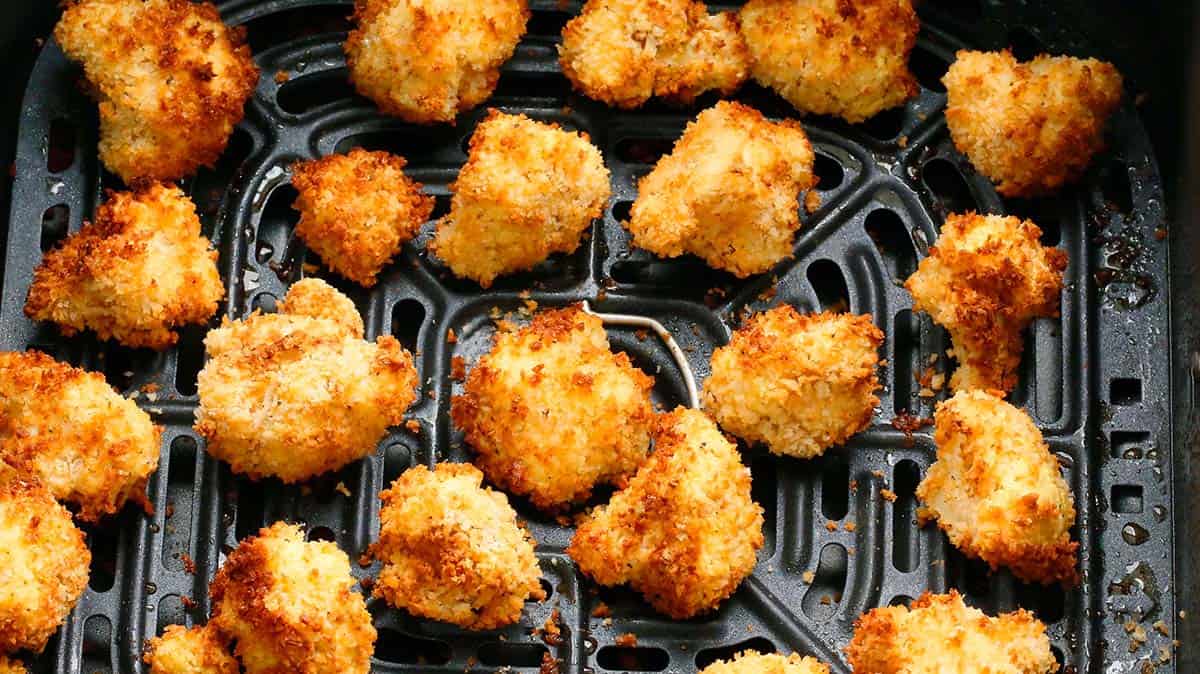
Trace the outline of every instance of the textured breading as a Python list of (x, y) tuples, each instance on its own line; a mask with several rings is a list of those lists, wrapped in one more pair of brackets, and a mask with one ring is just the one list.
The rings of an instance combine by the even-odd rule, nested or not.
[(628, 226), (635, 245), (667, 258), (689, 253), (699, 256), (711, 266), (744, 277), (770, 270), (776, 263), (791, 256), (793, 237), (800, 226), (798, 196), (817, 185), (813, 170), (814, 155), (806, 134), (797, 120), (768, 121), (760, 112), (742, 104), (723, 101), (699, 114), (676, 143), (672, 153), (662, 158), (648, 175), (640, 179)]
[(359, 93), (375, 101), (383, 112), (417, 123), (452, 122), (458, 113), (475, 107), (490, 96), (498, 81), (501, 67), (512, 55), (525, 29), (530, 14), (526, 0), (356, 0), (354, 16), (358, 28), (351, 32), (344, 46), (352, 82)]
[(626, 353), (612, 353), (601, 320), (575, 307), (537, 312), (529, 326), (516, 331), (497, 333), (491, 352), (481, 358), (468, 375), (463, 395), (453, 398), (451, 414), (455, 424), (478, 454), (475, 461), (492, 482), (514, 494), (526, 496), (539, 508), (556, 509), (587, 498), (595, 485), (602, 483), (621, 484), (642, 462), (647, 454), (654, 413), (649, 395), (654, 380), (633, 365)]
[(21, 477), (0, 460), (0, 654), (22, 650), (40, 653), (81, 596), (87, 585), (91, 553), (84, 543), (84, 535), (74, 524), (68, 511), (57, 503), (46, 489), (38, 483)]
[(763, 443), (772, 453), (803, 458), (815, 457), (867, 427), (879, 402), (874, 392), (879, 388), (876, 370), (883, 335), (869, 316), (829, 313), (801, 314), (786, 304), (751, 317), (732, 336), (728, 345), (715, 350), (711, 363), (711, 374), (703, 388), (704, 407), (724, 429), (751, 443)]
[(723, 436), (714, 422), (700, 411), (681, 407), (658, 418), (654, 430), (655, 450), (625, 488), (614, 494), (609, 503), (596, 509), (579, 527), (567, 551), (583, 572), (602, 585), (630, 584), (659, 611), (675, 619), (686, 619), (712, 610), (733, 593), (756, 564), (756, 551), (764, 545), (762, 508), (752, 500), (750, 470), (742, 465), (737, 447)]
[(485, 630), (517, 623), (526, 599), (545, 599), (533, 538), (517, 523), (516, 514), (503, 494), (481, 486), (483, 475), (474, 465), (442, 463), (432, 471), (418, 465), (404, 472), (381, 496), (380, 537), (370, 550), (374, 558), (384, 562), (373, 594), (416, 616), (449, 622), (468, 629)]
[(142, 660), (148, 665), (150, 674), (237, 674), (240, 670), (237, 660), (228, 652), (226, 643), (216, 629), (211, 626), (199, 626), (188, 629), (180, 625), (172, 625), (167, 627), (162, 635), (148, 640)]
[(907, 66), (920, 26), (910, 0), (748, 0), (739, 12), (741, 32), (751, 56), (751, 74), (760, 84), (774, 89), (801, 112), (836, 115), (856, 124), (882, 111), (902, 104), (920, 90)]
[(212, 617), (209, 623), (236, 644), (235, 651), (247, 674), (285, 672), (304, 674), (367, 674), (377, 634), (362, 595), (352, 589), (357, 584), (350, 571), (349, 557), (332, 542), (320, 541), (305, 542), (303, 533), (297, 526), (279, 522), (240, 543), (211, 582)]
[(536, 122), (523, 115), (511, 115), (492, 110), (471, 136), (468, 160), (451, 186), (453, 193), (450, 212), (438, 222), (436, 236), (429, 247), (456, 275), (476, 280), (486, 289), (497, 276), (531, 268), (554, 253), (573, 253), (593, 220), (601, 216), (610, 194), (609, 173), (598, 150), (584, 133), (564, 131), (557, 124)]
[(718, 660), (702, 670), (699, 674), (829, 674), (829, 667), (812, 657), (802, 657), (795, 653), (785, 656), (778, 654), (763, 654), (752, 651), (744, 651), (728, 661)]
[(114, 339), (126, 346), (165, 349), (177, 342), (176, 326), (205, 323), (214, 315), (225, 292), (216, 264), (218, 254), (203, 234), (192, 200), (177, 187), (154, 183), (129, 192), (109, 192), (107, 201), (96, 209), (94, 220), (47, 254), (35, 270), (24, 311), (31, 319), (54, 321), (67, 337), (89, 328), (102, 339)]
[(420, 193), (423, 186), (404, 175), (405, 159), (388, 153), (355, 148), (345, 155), (334, 155), (293, 165), (292, 183), (299, 194), (293, 207), (301, 214), (294, 232), (334, 271), (366, 287), (375, 286), (377, 275), (392, 257), (399, 253), (402, 245), (416, 236), (422, 224), (429, 218), (434, 206), (434, 197)]
[(560, 63), (564, 74), (578, 90), (590, 97), (614, 106), (633, 109), (654, 96), (689, 104), (704, 91), (716, 90), (723, 94), (730, 94), (743, 83), (748, 74), (748, 53), (737, 28), (736, 16), (731, 11), (710, 15), (704, 3), (696, 0), (588, 0), (578, 15), (566, 24), (559, 49)]
[(961, 391), (936, 407), (934, 440), (937, 446), (937, 459), (917, 489), (917, 495), (925, 505), (922, 516), (936, 518), (952, 543), (968, 555), (985, 561), (994, 569), (1003, 565), (1025, 581), (1048, 584), (1059, 582), (1069, 586), (1077, 583), (1076, 560), (1077, 543), (1070, 540), (1069, 530), (1075, 519), (1074, 500), (1056, 459), (1028, 414), (997, 397), (1000, 392)]
[(143, 501), (146, 482), (159, 463), (162, 428), (155, 426), (148, 414), (117, 393), (100, 374), (78, 369), (36, 351), (24, 353), (0, 352), (0, 460), (39, 478), (56, 498), (79, 505), (78, 517), (88, 522), (119, 511), (128, 500)]
[(905, 287), (913, 294), (914, 310), (926, 312), (950, 333), (959, 365), (951, 377), (951, 386), (955, 391), (978, 388), (1010, 391), (1016, 383), (1023, 344), (1023, 331), (1034, 318), (1058, 316), (1063, 273), (1068, 261), (1066, 251), (1040, 245), (1041, 230), (1032, 222), (1013, 217), (969, 213), (948, 215), (930, 255), (921, 261), (917, 271), (905, 281)]
[(967, 156), (978, 171), (996, 183), (997, 192), (1007, 196), (1033, 196), (1051, 192), (1080, 178), (1093, 156), (1103, 149), (1105, 123), (1121, 102), (1123, 85), (1121, 76), (1111, 64), (1099, 60), (1041, 55), (1029, 62), (1019, 63), (1010, 52), (980, 52), (959, 51), (943, 80), (947, 93), (946, 121), (956, 147)]
[(19, 660), (0, 655), (0, 674), (27, 674), (27, 671), (23, 664)]
[(222, 326), (209, 332), (204, 341), (209, 360), (198, 375), (199, 406), (194, 428), (207, 439), (207, 453), (229, 463), (232, 471), (257, 479), (271, 475), (291, 484), (336, 469), (372, 453), (390, 426), (400, 424), (404, 412), (416, 399), (417, 376), (411, 356), (392, 335), (379, 336), (373, 344), (362, 339), (362, 322), (352, 302), (323, 281), (309, 277), (293, 285), (274, 314), (255, 313), (241, 321), (225, 321)]
[(257, 84), (259, 72), (244, 41), (244, 29), (227, 29), (214, 5), (183, 0), (81, 0), (69, 3), (53, 34), (68, 57), (83, 64), (84, 72), (99, 103), (100, 125), (99, 156), (106, 167), (130, 184), (137, 178), (172, 180), (194, 173), (199, 166), (211, 166), (224, 150), (235, 125), (242, 119), (244, 105)]
[(965, 605), (958, 592), (951, 590), (949, 594), (937, 595), (927, 593), (913, 603), (911, 610), (903, 606), (882, 607), (871, 610), (856, 621), (854, 635), (846, 650), (850, 664), (856, 674), (944, 674), (951, 672), (977, 672), (991, 674), (1049, 674), (1059, 669), (1045, 632), (1045, 626), (1030, 613), (1022, 609), (992, 617)]

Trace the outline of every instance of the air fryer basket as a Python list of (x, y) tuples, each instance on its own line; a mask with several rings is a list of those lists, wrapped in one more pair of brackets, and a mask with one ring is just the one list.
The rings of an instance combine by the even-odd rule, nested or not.
[[(357, 301), (370, 337), (392, 333), (416, 355), (423, 395), (411, 411), (420, 431), (395, 430), (375, 455), (302, 488), (238, 478), (207, 456), (191, 425), (205, 329), (186, 329), (177, 348), (162, 354), (60, 335), (23, 317), (21, 307), (39, 254), (79, 226), (116, 179), (98, 165), (96, 109), (79, 88), (80, 71), (50, 42), (35, 63), (21, 111), (2, 287), (0, 349), (36, 348), (104, 374), (165, 427), (161, 466), (148, 487), (154, 515), (132, 508), (87, 532), (93, 555), (90, 586), (64, 628), (34, 665), (34, 671), (139, 672), (142, 642), (172, 623), (197, 624), (207, 615), (207, 583), (237, 540), (278, 519), (303, 522), (310, 537), (335, 541), (356, 560), (377, 533), (379, 491), (410, 465), (470, 459), (449, 419), (452, 357), (472, 362), (487, 349), (497, 316), (524, 319), (527, 298), (546, 308), (586, 299), (599, 311), (641, 314), (662, 321), (682, 344), (698, 380), (746, 312), (788, 302), (802, 309), (839, 308), (872, 315), (887, 336), (880, 405), (871, 428), (819, 459), (802, 462), (746, 447), (756, 498), (766, 511), (766, 542), (754, 574), (714, 616), (683, 622), (664, 620), (629, 590), (595, 588), (562, 552), (573, 530), (515, 500), (538, 542), (548, 600), (528, 607), (521, 624), (496, 632), (468, 633), (369, 602), (379, 631), (374, 669), (381, 672), (538, 669), (546, 652), (567, 672), (694, 670), (746, 648), (810, 653), (847, 672), (842, 653), (856, 617), (868, 609), (955, 587), (989, 613), (1025, 606), (1043, 619), (1067, 672), (1174, 672), (1176, 631), (1172, 415), (1171, 353), (1164, 183), (1132, 95), (1112, 121), (1108, 148), (1081, 185), (1040, 201), (1002, 200), (952, 147), (941, 112), (946, 98), (938, 79), (960, 46), (1106, 56), (1047, 8), (1022, 2), (926, 2), (920, 7), (924, 27), (913, 61), (923, 92), (906, 106), (857, 126), (815, 116), (803, 121), (818, 154), (820, 209), (806, 217), (791, 259), (769, 274), (741, 281), (690, 258), (659, 260), (633, 248), (622, 227), (641, 177), (712, 97), (685, 109), (654, 103), (633, 112), (619, 112), (574, 94), (558, 70), (554, 43), (579, 1), (533, 0), (529, 30), (488, 105), (588, 132), (612, 170), (612, 204), (576, 253), (552, 259), (531, 272), (500, 280), (489, 292), (453, 277), (422, 251), (429, 225), (368, 292), (331, 275), (293, 237), (289, 164), (358, 146), (399, 152), (445, 213), (448, 192), (481, 109), (464, 114), (455, 126), (416, 127), (381, 115), (347, 85), (342, 51), (348, 3), (319, 0), (231, 0), (220, 4), (227, 22), (245, 26), (264, 76), (218, 166), (184, 182), (219, 253), (230, 318), (272, 308), (291, 282), (307, 274), (321, 275)], [(936, 401), (919, 381), (928, 368), (947, 373), (947, 334), (912, 308), (899, 282), (915, 269), (947, 212), (971, 209), (1031, 216), (1069, 257), (1061, 316), (1030, 327), (1014, 402), (1028, 409), (1063, 465), (1077, 503), (1082, 585), (1070, 591), (1026, 585), (960, 555), (933, 526), (916, 527), (914, 488), (935, 454), (928, 426), (907, 434), (893, 420), (931, 415)], [(612, 343), (657, 378), (656, 400), (666, 408), (685, 402), (683, 379), (662, 342), (630, 329), (612, 327)], [(794, 110), (772, 93), (749, 84), (736, 96), (772, 116), (794, 116)], [(533, 630), (557, 621), (561, 636)], [(354, 565), (360, 578), (376, 569)]]

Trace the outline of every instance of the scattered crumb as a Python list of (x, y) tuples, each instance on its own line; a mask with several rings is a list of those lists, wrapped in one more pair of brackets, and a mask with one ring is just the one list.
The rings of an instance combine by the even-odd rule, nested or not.
[(927, 387), (923, 387), (918, 391), (918, 396), (922, 398), (932, 398), (936, 396), (936, 393), (931, 389)]
[(856, 522), (846, 522), (842, 525), (845, 531), (852, 532), (856, 531)]
[(599, 601), (592, 611), (591, 616), (598, 618), (606, 618), (611, 616), (611, 609), (607, 604), (602, 601)]
[(815, 573), (812, 571), (805, 571), (802, 575), (802, 579), (805, 584), (812, 584), (815, 579)]
[(165, 519), (170, 519), (174, 516), (175, 507), (173, 501), (168, 501), (165, 508)]
[(610, 617), (604, 619), (602, 624), (606, 627), (610, 627), (613, 623), (613, 619)]
[(465, 379), (466, 375), (466, 366), (465, 359), (459, 355), (454, 355), (451, 360), (451, 371), (450, 375), (452, 380), (457, 381), (461, 381)]
[(820, 603), (823, 605), (830, 605), (833, 603), (832, 598), (828, 595), (822, 595), (820, 598)]
[(140, 387), (141, 392), (149, 394), (156, 393), (160, 390), (159, 384), (152, 382), (145, 384)]
[(829, 520), (825, 523), (825, 527), (827, 530), (832, 532), (837, 531), (838, 527), (837, 523), (831, 520)]
[(1166, 624), (1161, 620), (1157, 620), (1153, 625), (1153, 629), (1159, 633), (1164, 636), (1169, 636), (1169, 630)]
[(878, 362), (879, 367), (884, 367), (884, 368), (888, 367), (889, 363), (889, 359), (882, 359)]
[(551, 656), (549, 652), (543, 653), (541, 664), (539, 668), (539, 674), (560, 674), (559, 661), (555, 658)]
[(1155, 239), (1161, 241), (1167, 239), (1168, 235), (1168, 231), (1164, 228), (1159, 227), (1155, 229), (1154, 235)]
[(888, 489), (880, 489), (880, 496), (886, 500), (890, 502), (895, 502), (897, 498), (896, 494), (892, 490)]
[(556, 607), (537, 632), (543, 642), (550, 646), (556, 647), (562, 644), (563, 642), (560, 626), (560, 612)]
[(877, 470), (873, 470), (871, 474), (875, 477), (882, 480), (886, 477), (884, 472), (881, 470), (875, 469)]
[(347, 498), (351, 498), (352, 494), (346, 485), (343, 481), (339, 481), (335, 487), (335, 491), (341, 494)]
[(897, 143), (900, 148), (906, 148), (908, 144), (908, 137), (905, 135), (903, 135), (898, 138)]
[(363, 552), (358, 559), (358, 563), (361, 568), (367, 568), (371, 566), (372, 562), (371, 554), (370, 554), (369, 550)]
[(185, 595), (181, 595), (180, 598), (181, 603), (186, 610), (192, 610), (196, 608), (198, 604), (190, 597)]
[(814, 190), (810, 190), (806, 195), (804, 201), (804, 205), (807, 213), (812, 214), (821, 207), (821, 197), (819, 193)]
[(366, 594), (370, 594), (374, 586), (374, 579), (368, 576), (361, 579), (360, 581), (360, 585)]
[(194, 575), (196, 571), (196, 566), (194, 560), (186, 553), (181, 553), (180, 557), (185, 573), (190, 575)]
[(458, 340), (457, 336), (453, 328), (449, 328), (447, 334), (446, 342), (450, 344), (457, 344)]
[(615, 645), (623, 647), (636, 647), (638, 642), (637, 636), (632, 633), (625, 633), (617, 636), (615, 639)]
[(649, 335), (649, 331), (645, 329), (640, 329), (635, 332), (636, 338), (640, 341), (645, 341)]
[(945, 374), (940, 372), (933, 375), (930, 382), (930, 388), (934, 391), (941, 391), (945, 382)]
[(858, 486), (857, 480), (850, 480), (849, 485), (849, 489), (851, 494), (856, 494)]
[(405, 428), (410, 432), (415, 434), (420, 432), (421, 428), (421, 425), (419, 421), (414, 419), (410, 419), (405, 422)]
[(275, 82), (281, 84), (288, 81), (290, 78), (290, 74), (284, 70), (280, 70), (275, 73), (274, 78)]

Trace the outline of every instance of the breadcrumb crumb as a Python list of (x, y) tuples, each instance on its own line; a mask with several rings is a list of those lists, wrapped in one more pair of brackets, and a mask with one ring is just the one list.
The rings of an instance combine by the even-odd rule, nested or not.
[(228, 652), (226, 642), (212, 626), (199, 626), (188, 629), (180, 625), (169, 625), (161, 636), (148, 640), (142, 660), (149, 666), (149, 674), (237, 674), (240, 670), (237, 660)]

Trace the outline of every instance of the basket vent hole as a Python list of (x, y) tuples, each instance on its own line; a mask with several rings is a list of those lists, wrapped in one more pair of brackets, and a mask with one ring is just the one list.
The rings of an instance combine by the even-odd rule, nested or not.
[(779, 463), (776, 456), (758, 456), (751, 461), (751, 472), (752, 476), (751, 491), (752, 499), (762, 506), (764, 519), (763, 527), (764, 539), (763, 553), (764, 557), (769, 557), (775, 549), (775, 536), (777, 516), (777, 476), (779, 469)]
[(161, 636), (168, 626), (186, 624), (187, 618), (187, 612), (183, 605), (180, 595), (172, 594), (163, 597), (158, 604), (156, 620), (156, 635)]
[(198, 447), (195, 439), (188, 435), (180, 435), (171, 442), (169, 453), (169, 462), (166, 493), (166, 511), (170, 516), (165, 519), (162, 553), (163, 563), (166, 568), (177, 571), (184, 568), (182, 555), (189, 553), (195, 468)]
[(817, 296), (820, 305), (823, 310), (838, 313), (849, 311), (849, 293), (845, 279), (839, 266), (830, 260), (822, 259), (814, 262), (807, 268), (807, 277)]
[(98, 593), (103, 593), (112, 589), (114, 584), (117, 566), (118, 544), (118, 526), (104, 526), (102, 527), (90, 527), (86, 530), (91, 559), (89, 578), (89, 588)]
[(46, 209), (43, 213), (41, 221), (41, 248), (43, 252), (49, 251), (64, 239), (69, 229), (70, 221), (70, 211), (68, 206), (64, 204), (57, 204)]
[(1113, 431), (1110, 436), (1111, 457), (1135, 460), (1143, 458), (1149, 449), (1150, 437), (1149, 432), (1133, 431)]
[(1110, 383), (1110, 402), (1115, 405), (1124, 406), (1134, 405), (1140, 403), (1142, 399), (1142, 389), (1140, 380), (1132, 378), (1115, 378)]
[(376, 644), (375, 657), (383, 662), (403, 664), (444, 665), (451, 661), (452, 651), (450, 644), (439, 640), (421, 638), (393, 629), (379, 628), (378, 633), (378, 640)]
[(840, 603), (847, 579), (848, 567), (848, 557), (846, 549), (840, 544), (833, 543), (825, 546), (821, 551), (817, 568), (812, 582), (802, 600), (802, 606), (804, 613), (813, 618), (820, 619), (829, 617)]
[(663, 648), (639, 646), (633, 647), (608, 645), (600, 648), (597, 654), (597, 662), (601, 668), (608, 670), (629, 671), (661, 671), (666, 669), (670, 662), (670, 655)]
[(908, 278), (916, 269), (917, 265), (915, 248), (904, 222), (896, 212), (889, 209), (882, 208), (873, 211), (866, 216), (864, 223), (864, 228), (884, 262), (893, 280), (901, 282)]
[(631, 212), (634, 202), (629, 200), (622, 200), (614, 203), (611, 210), (613, 219), (618, 222), (629, 222), (631, 217)]
[(249, 21), (245, 24), (247, 31), (247, 42), (252, 52), (257, 54), (273, 46), (287, 43), (305, 37), (327, 33), (348, 32), (352, 26), (349, 16), (351, 8), (343, 4), (326, 4), (305, 6), (272, 13)]
[(959, 170), (950, 161), (943, 159), (933, 159), (923, 165), (922, 174), (925, 185), (934, 197), (944, 216), (951, 213), (964, 213), (977, 208), (969, 186)]
[(1120, 514), (1134, 514), (1143, 512), (1143, 487), (1136, 485), (1113, 485), (1111, 493), (1111, 505), (1114, 512)]
[(549, 601), (554, 595), (555, 590), (553, 585), (549, 580), (543, 577), (538, 580), (545, 597), (542, 601)]
[(339, 69), (295, 78), (281, 85), (276, 93), (276, 102), (279, 108), (285, 112), (297, 115), (347, 99), (356, 98), (356, 93), (350, 84), (345, 70)]
[(1059, 666), (1060, 672), (1064, 667), (1066, 661), (1065, 660), (1064, 654), (1061, 648), (1057, 646), (1052, 645), (1051, 647), (1052, 653), (1055, 659)]
[(892, 597), (888, 602), (887, 606), (898, 606), (911, 607), (914, 598), (901, 594), (900, 594)]
[(1066, 594), (1060, 585), (1044, 586), (1037, 584), (1029, 584), (1017, 582), (1014, 591), (1017, 606), (1024, 608), (1034, 613), (1036, 617), (1045, 623), (1052, 624), (1059, 622), (1065, 616), (1066, 602)]
[(239, 541), (257, 535), (260, 529), (266, 525), (266, 501), (269, 495), (265, 493), (264, 485), (240, 479), (237, 493), (235, 537)]
[(276, 187), (270, 194), (262, 210), (257, 228), (255, 256), (263, 264), (286, 256), (292, 252), (288, 250), (289, 242), (293, 229), (301, 216), (292, 206), (298, 195), (297, 190), (288, 183)]
[(821, 473), (821, 512), (827, 519), (838, 521), (847, 515), (849, 507), (849, 465), (845, 458), (826, 455), (824, 470)]
[(912, 411), (915, 382), (914, 377), (918, 364), (920, 337), (920, 321), (916, 314), (906, 309), (897, 312), (894, 322), (893, 335), (893, 354), (890, 362), (893, 376), (894, 397), (893, 410), (898, 413), (904, 410)]
[(619, 140), (616, 145), (616, 154), (619, 159), (629, 164), (654, 164), (663, 156), (671, 151), (674, 141), (666, 138), (639, 138), (635, 137)]
[(192, 325), (181, 329), (176, 351), (176, 358), (175, 387), (178, 393), (185, 396), (195, 395), (197, 390), (197, 375), (204, 365), (205, 351), (203, 340), (206, 333), (207, 327), (202, 325)]
[(1034, 223), (1041, 231), (1040, 241), (1043, 246), (1055, 247), (1061, 242), (1061, 223), (1063, 218), (1060, 208), (1060, 204), (1057, 200), (1044, 198), (1033, 199), (1009, 199), (1005, 201), (1005, 208), (1009, 214)]
[(883, 141), (891, 140), (900, 135), (904, 128), (906, 117), (906, 109), (902, 107), (896, 107), (880, 112), (863, 123), (862, 127), (868, 134), (877, 139)]
[(74, 162), (77, 136), (75, 125), (68, 120), (59, 118), (52, 121), (47, 141), (47, 170), (52, 173), (59, 173), (71, 167)]
[(844, 179), (844, 171), (840, 163), (831, 156), (819, 152), (815, 154), (814, 167), (814, 172), (818, 179), (816, 190), (821, 191), (829, 191), (835, 189), (841, 185)]
[[(546, 73), (509, 71), (502, 72), (493, 95), (493, 99), (516, 99), (518, 105), (529, 105), (529, 99), (538, 99), (538, 105), (562, 106), (566, 104), (571, 88), (569, 81), (558, 73)], [(570, 125), (560, 121), (559, 125), (566, 128)]]
[(82, 671), (94, 674), (111, 672), (112, 634), (112, 623), (106, 616), (94, 615), (85, 620), (82, 644), (83, 667)]
[(697, 653), (695, 662), (697, 670), (702, 670), (718, 660), (727, 661), (731, 660), (737, 655), (746, 651), (752, 651), (763, 654), (774, 654), (777, 650), (773, 642), (763, 637), (756, 637), (725, 646), (703, 649)]
[(448, 194), (438, 194), (434, 196), (434, 206), (430, 216), (430, 221), (435, 221), (439, 220), (448, 214), (451, 209), (452, 195)]
[(961, 22), (972, 23), (982, 18), (983, 12), (980, 0), (928, 0), (924, 5), (932, 8)]
[(149, 349), (132, 349), (121, 346), (113, 341), (103, 345), (103, 371), (105, 378), (109, 385), (121, 392), (126, 392), (132, 389), (140, 374), (152, 369), (159, 355)]
[(390, 485), (404, 472), (412, 466), (412, 458), (409, 450), (404, 444), (396, 443), (388, 446), (384, 451), (384, 485)]
[(910, 460), (898, 462), (894, 468), (892, 488), (896, 496), (893, 506), (893, 564), (898, 571), (907, 573), (916, 570), (919, 561), (920, 551), (916, 520), (916, 501), (915, 492), (920, 479), (920, 471), (916, 463)]
[(544, 656), (548, 654), (548, 650), (543, 644), (529, 643), (489, 642), (481, 646), (478, 651), (478, 659), (480, 664), (489, 667), (537, 668), (541, 665)]
[(968, 603), (984, 608), (983, 604), (990, 594), (990, 584), (989, 569), (986, 563), (976, 559), (969, 559), (956, 549), (949, 549), (946, 556), (947, 579), (950, 586), (969, 598)]
[(935, 53), (917, 46), (910, 54), (909, 67), (921, 85), (928, 90), (941, 93), (945, 92), (945, 87), (941, 80), (946, 73), (950, 64)]
[(420, 301), (413, 299), (405, 299), (396, 303), (393, 307), (391, 316), (390, 333), (411, 353), (415, 353), (418, 347), (420, 331), (425, 319), (426, 313), (425, 307)]
[(1105, 207), (1125, 215), (1132, 213), (1133, 205), (1132, 188), (1127, 167), (1123, 163), (1113, 162), (1101, 169), (1101, 192), (1105, 203)]
[(1031, 30), (1022, 26), (1016, 26), (1007, 34), (1007, 41), (1010, 49), (1015, 58), (1022, 62), (1031, 60), (1046, 51), (1044, 44)]
[(528, 22), (526, 31), (527, 35), (559, 39), (565, 26), (572, 16), (569, 12), (556, 10), (534, 10)]
[(337, 543), (337, 537), (335, 533), (330, 527), (324, 526), (311, 527), (307, 534), (307, 540), (311, 542), (315, 541), (319, 541)]

